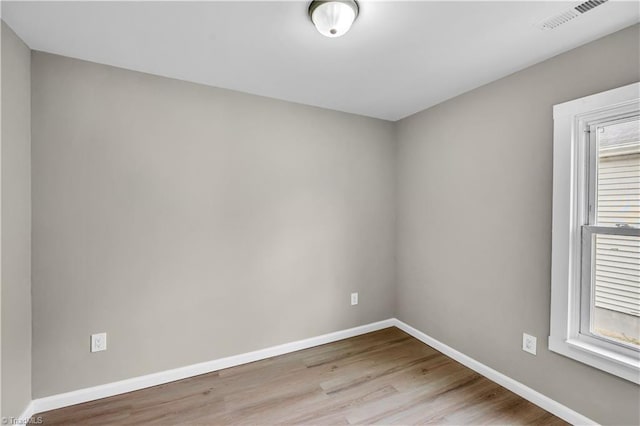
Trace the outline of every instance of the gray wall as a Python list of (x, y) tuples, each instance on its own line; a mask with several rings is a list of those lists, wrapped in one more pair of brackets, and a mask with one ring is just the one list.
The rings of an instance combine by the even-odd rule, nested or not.
[[(398, 122), (398, 275), (397, 314), (400, 319), (462, 352), (603, 424), (640, 424), (640, 386), (547, 351), (547, 337), (549, 332), (552, 188), (552, 105), (640, 80), (640, 32), (636, 25), (460, 96)], [(520, 350), (523, 331), (538, 336), (538, 356), (532, 356)]]
[[(35, 398), (232, 355), (393, 317), (394, 164), (393, 123), (192, 84), (34, 51), (32, 56), (33, 126), (33, 394)], [(108, 351), (90, 354), (90, 333), (108, 332)], [(350, 292), (360, 292), (360, 305), (350, 306)]]
[(1, 121), (1, 279), (1, 376), (2, 416), (17, 417), (24, 411), (31, 399), (31, 208), (30, 127), (31, 123), (30, 100), (30, 50), (3, 21), (1, 27), (1, 60), (2, 110)]

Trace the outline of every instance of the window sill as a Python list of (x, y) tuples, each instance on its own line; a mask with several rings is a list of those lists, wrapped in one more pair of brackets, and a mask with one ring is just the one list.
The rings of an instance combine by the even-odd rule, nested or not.
[(549, 350), (581, 362), (640, 385), (640, 359), (620, 354), (602, 347), (585, 342), (578, 339), (561, 339), (550, 336), (549, 341)]

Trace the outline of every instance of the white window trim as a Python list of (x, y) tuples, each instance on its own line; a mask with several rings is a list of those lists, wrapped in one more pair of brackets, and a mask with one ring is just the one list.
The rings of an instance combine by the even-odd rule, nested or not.
[(628, 356), (580, 338), (580, 309), (581, 226), (586, 223), (584, 215), (588, 213), (582, 204), (588, 195), (584, 184), (586, 177), (584, 151), (586, 133), (582, 130), (586, 121), (605, 116), (612, 111), (637, 108), (637, 103), (640, 98), (640, 83), (634, 83), (626, 86), (556, 105), (553, 110), (554, 126), (553, 171), (552, 263), (551, 316), (549, 343), (550, 350), (636, 383), (640, 385), (640, 362), (637, 357)]

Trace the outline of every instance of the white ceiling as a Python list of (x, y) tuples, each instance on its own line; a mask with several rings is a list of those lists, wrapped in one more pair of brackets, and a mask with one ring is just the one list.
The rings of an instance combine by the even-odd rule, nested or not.
[(611, 1), (554, 30), (542, 31), (533, 24), (582, 2), (438, 2), (360, 1), (361, 11), (351, 31), (341, 38), (331, 39), (321, 36), (307, 18), (307, 1), (267, 2), (230, 1), (226, 2), (12, 2), (2, 1), (2, 17), (32, 49), (229, 89), (390, 120), (397, 120), (459, 94), (640, 21), (640, 3), (633, 1)]

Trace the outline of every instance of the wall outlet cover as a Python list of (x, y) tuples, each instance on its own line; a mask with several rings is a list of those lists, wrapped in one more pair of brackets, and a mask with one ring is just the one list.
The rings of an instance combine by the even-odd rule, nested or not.
[(522, 350), (532, 354), (536, 355), (537, 338), (534, 336), (524, 333), (523, 332)]
[(358, 303), (358, 294), (356, 291), (355, 293), (351, 293), (351, 305), (357, 305)]
[(105, 351), (107, 348), (107, 334), (106, 332), (104, 333), (92, 334), (91, 337), (91, 352)]

